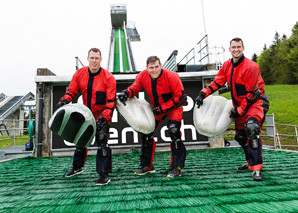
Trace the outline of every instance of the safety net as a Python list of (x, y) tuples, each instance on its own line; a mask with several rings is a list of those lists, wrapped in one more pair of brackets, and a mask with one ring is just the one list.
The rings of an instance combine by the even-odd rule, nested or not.
[(264, 181), (257, 182), (253, 180), (251, 171), (237, 171), (237, 166), (245, 163), (243, 150), (239, 148), (224, 148), (222, 149), (210, 149), (188, 150), (184, 169), (182, 169), (182, 176), (171, 179), (166, 177), (170, 169), (171, 152), (157, 152), (154, 159), (155, 173), (137, 177), (133, 172), (140, 168), (139, 153), (135, 151), (123, 154), (113, 154), (113, 171), (110, 175), (111, 181), (107, 186), (95, 186), (98, 175), (95, 168), (96, 155), (88, 155), (83, 174), (67, 178), (63, 177), (71, 168), (73, 157), (26, 158), (11, 160), (0, 163), (0, 212), (130, 212), (258, 212), (298, 212), (298, 153), (272, 150), (263, 150), (264, 166), (262, 173), (264, 177)]

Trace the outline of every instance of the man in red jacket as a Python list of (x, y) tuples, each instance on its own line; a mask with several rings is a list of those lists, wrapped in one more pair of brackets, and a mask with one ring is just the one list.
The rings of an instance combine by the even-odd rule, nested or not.
[[(102, 59), (100, 50), (96, 48), (93, 48), (89, 50), (87, 59), (90, 65), (77, 70), (73, 76), (68, 89), (57, 105), (58, 108), (71, 102), (73, 98), (77, 95), (79, 90), (81, 90), (83, 98), (83, 104), (91, 110), (96, 121), (96, 131), (95, 140), (98, 144), (98, 148), (96, 160), (96, 170), (100, 176), (95, 185), (105, 185), (109, 183), (110, 179), (108, 175), (112, 170), (112, 163), (111, 150), (107, 143), (112, 114), (115, 107), (116, 87), (116, 81), (113, 75), (108, 71), (101, 67), (101, 63)], [(87, 148), (76, 147), (73, 160), (73, 168), (64, 177), (69, 177), (83, 173), (82, 167), (84, 167), (87, 155)]]
[(265, 118), (265, 115), (269, 109), (269, 102), (265, 93), (264, 86), (265, 84), (261, 76), (259, 67), (256, 63), (243, 56), (244, 47), (243, 42), (240, 38), (235, 38), (230, 41), (229, 50), (232, 56), (232, 59), (225, 62), (213, 81), (211, 82), (209, 86), (201, 90), (196, 100), (198, 108), (203, 104), (203, 99), (220, 88), (227, 82), (230, 90), (233, 103), (235, 109), (231, 112), (230, 117), (235, 119), (235, 140), (243, 147), (246, 157), (247, 163), (237, 168), (240, 170), (245, 170), (249, 169), (254, 172), (252, 174), (254, 180), (258, 181), (262, 181), (263, 179), (261, 172), (263, 166), (262, 147), (262, 142), (259, 135)]
[[(143, 87), (149, 96), (155, 117), (156, 129), (168, 116), (168, 128), (171, 139), (171, 153), (172, 153), (170, 165), (172, 169), (167, 176), (171, 178), (178, 176), (181, 176), (181, 170), (184, 166), (186, 155), (186, 150), (181, 138), (181, 134), (180, 130), (183, 111), (182, 105), (186, 100), (186, 95), (180, 78), (177, 73), (169, 70), (163, 69), (159, 58), (155, 56), (152, 56), (147, 59), (147, 69), (138, 74), (133, 84), (119, 94), (118, 99), (124, 104), (127, 99), (138, 94)], [(147, 135), (142, 134), (142, 145), (140, 157), (141, 165), (141, 169), (135, 172), (136, 175), (144, 175), (150, 173), (154, 173), (155, 171), (153, 164), (153, 160), (155, 152), (155, 148), (156, 144), (152, 133)]]

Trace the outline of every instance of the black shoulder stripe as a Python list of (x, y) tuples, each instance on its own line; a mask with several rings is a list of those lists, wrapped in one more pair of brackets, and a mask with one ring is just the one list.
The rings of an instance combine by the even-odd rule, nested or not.
[(132, 94), (132, 98), (134, 95), (134, 91), (131, 89), (129, 89), (131, 92)]
[(219, 84), (215, 81), (213, 82), (219, 87), (217, 88), (221, 88), (223, 86)]
[[(70, 97), (74, 98), (76, 96), (71, 95), (73, 94), (71, 93), (68, 91), (67, 90), (66, 95), (72, 96)], [(76, 94), (75, 93), (75, 95), (76, 95)]]
[(214, 91), (214, 89), (210, 86), (207, 87), (211, 90), (211, 93), (215, 92)]

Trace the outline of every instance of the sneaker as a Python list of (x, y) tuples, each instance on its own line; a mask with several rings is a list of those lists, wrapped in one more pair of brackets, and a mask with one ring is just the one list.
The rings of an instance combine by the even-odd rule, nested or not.
[(107, 185), (110, 181), (109, 175), (105, 173), (101, 173), (99, 178), (96, 183), (96, 185)]
[(263, 177), (260, 170), (256, 170), (254, 171), (253, 171), (252, 175), (254, 180), (257, 181), (263, 181), (264, 178)]
[(135, 175), (144, 175), (150, 173), (155, 173), (155, 169), (152, 165), (152, 167), (146, 166), (144, 167), (143, 167), (135, 172)]
[(182, 175), (181, 172), (181, 168), (179, 167), (175, 167), (177, 168), (173, 168), (168, 174), (167, 177), (169, 178), (173, 178), (177, 176), (181, 176)]
[(83, 172), (82, 168), (74, 169), (73, 167), (66, 175), (65, 173), (65, 177), (69, 177), (77, 175), (83, 173)]
[(238, 170), (248, 170), (249, 168), (249, 167), (248, 163), (245, 164), (238, 167)]

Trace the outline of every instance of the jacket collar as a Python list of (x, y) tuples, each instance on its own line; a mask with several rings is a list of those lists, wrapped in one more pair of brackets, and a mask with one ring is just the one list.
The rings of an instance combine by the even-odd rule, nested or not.
[(89, 68), (88, 66), (88, 71), (90, 76), (98, 76), (96, 75), (100, 74), (101, 70), (101, 66), (99, 69), (96, 73), (91, 73), (90, 69)]
[(245, 57), (244, 54), (243, 54), (239, 60), (235, 63), (234, 62), (232, 57), (231, 61), (234, 67), (236, 67), (243, 61)]

